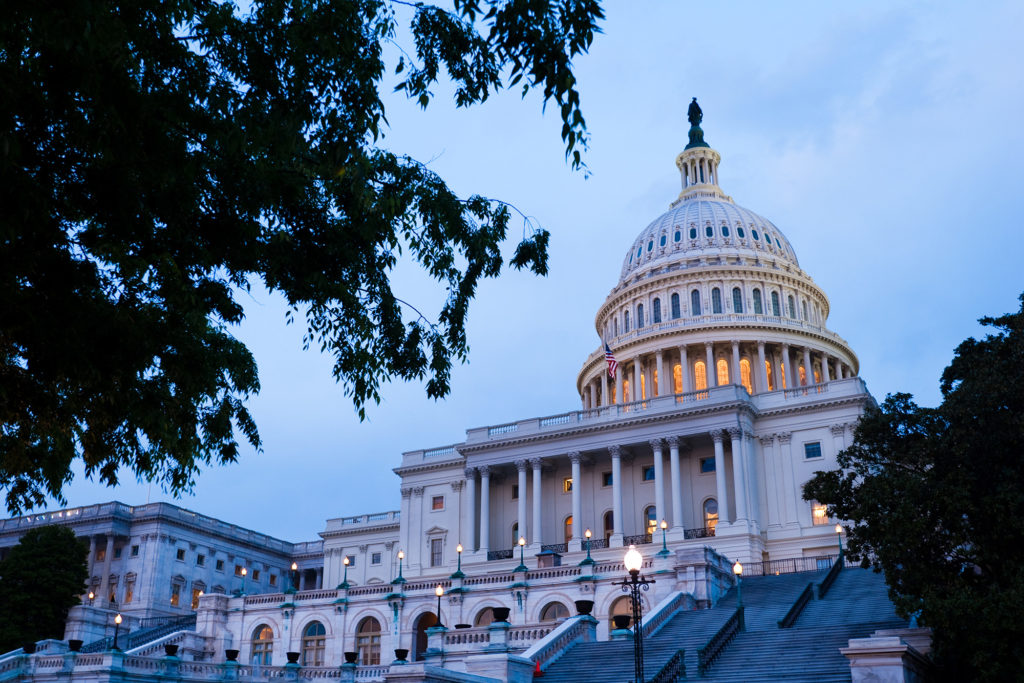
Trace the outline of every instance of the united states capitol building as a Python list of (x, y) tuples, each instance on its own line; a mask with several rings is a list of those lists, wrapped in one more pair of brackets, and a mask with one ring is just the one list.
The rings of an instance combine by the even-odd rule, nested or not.
[[(702, 138), (701, 113), (693, 103), (688, 145), (674, 160), (680, 176), (680, 194), (625, 247), (622, 266), (595, 318), (595, 348), (584, 358), (576, 383), (581, 404), (568, 412), (467, 429), (463, 442), (404, 452), (397, 467), (400, 509), (328, 519), (318, 541), (290, 543), (162, 503), (137, 506), (109, 503), (0, 521), (0, 553), (38, 524), (66, 524), (88, 543), (90, 584), (69, 617), (64, 641), (46, 641), (0, 658), (0, 678), (56, 679), (68, 671), (78, 680), (261, 680), (276, 677), (379, 681), (526, 681), (541, 673), (552, 680), (623, 680), (632, 675), (632, 632), (623, 627), (632, 605), (621, 587), (624, 551), (632, 544), (643, 554), (642, 575), (653, 581), (641, 597), (649, 680), (775, 680), (769, 673), (729, 675), (730, 657), (753, 667), (743, 648), (778, 641), (776, 661), (807, 651), (807, 667), (828, 661), (842, 676), (809, 675), (808, 680), (860, 680), (886, 670), (922, 673), (928, 644), (893, 613), (880, 576), (837, 562), (842, 539), (822, 505), (802, 499), (802, 486), (816, 471), (836, 468), (836, 454), (851, 444), (858, 415), (874, 400), (858, 375), (859, 361), (847, 342), (827, 326), (831, 306), (779, 227), (725, 195), (719, 183), (720, 155)], [(742, 598), (736, 589), (736, 562), (742, 567)], [(863, 613), (835, 608), (855, 601)], [(114, 649), (114, 617), (122, 616)]]

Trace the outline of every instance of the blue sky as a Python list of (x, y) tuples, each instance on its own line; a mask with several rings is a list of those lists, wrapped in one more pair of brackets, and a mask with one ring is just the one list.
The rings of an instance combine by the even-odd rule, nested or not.
[[(461, 195), (477, 193), (509, 201), (552, 232), (550, 274), (546, 279), (510, 272), (480, 288), (469, 318), (470, 361), (453, 372), (451, 397), (431, 402), (420, 384), (390, 384), (363, 424), (331, 376), (330, 358), (301, 350), (301, 327), (286, 327), (282, 302), (261, 290), (245, 297), (248, 318), (236, 333), (256, 353), (263, 391), (250, 402), (264, 440), (263, 453), (247, 453), (237, 465), (203, 471), (193, 494), (174, 503), (289, 540), (315, 539), (327, 518), (398, 508), (398, 479), (392, 472), (403, 451), (458, 442), (467, 428), (576, 409), (575, 376), (583, 361), (598, 344), (593, 315), (616, 282), (627, 249), (637, 234), (680, 192), (674, 158), (686, 143), (686, 106), (694, 95), (703, 107), (705, 139), (722, 154), (720, 185), (738, 203), (772, 220), (792, 242), (802, 266), (830, 296), (829, 328), (847, 339), (860, 358), (862, 376), (875, 397), (906, 390), (928, 406), (939, 402), (938, 378), (961, 339), (982, 333), (977, 318), (1016, 310), (1024, 282), (1021, 276), (1024, 78), (1024, 4), (1017, 2), (700, 3), (610, 2), (604, 32), (576, 66), (591, 139), (588, 179), (565, 164), (555, 111), (542, 114), (539, 97), (505, 93), (471, 110), (457, 110), (440, 95), (427, 111), (389, 95), (386, 146), (429, 163)], [(128, 479), (114, 491), (78, 477), (66, 492), (71, 506), (117, 499), (130, 504), (169, 499), (160, 489)], [(417, 273), (405, 267), (393, 274), (398, 295), (428, 310), (436, 308), (441, 294)]]

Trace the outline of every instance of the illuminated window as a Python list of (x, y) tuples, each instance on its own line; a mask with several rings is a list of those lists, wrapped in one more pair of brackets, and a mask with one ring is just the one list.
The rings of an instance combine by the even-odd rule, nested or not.
[(815, 384), (817, 384), (821, 383), (821, 377), (820, 373), (817, 369), (815, 370), (814, 371), (814, 380)]
[(569, 611), (561, 602), (553, 602), (545, 606), (541, 612), (540, 619), (541, 622), (551, 622), (560, 621), (566, 619), (570, 616)]
[(254, 630), (251, 642), (251, 654), (250, 661), (252, 665), (270, 665), (273, 651), (273, 631), (268, 625), (264, 624), (259, 626)]
[(125, 584), (125, 588), (124, 603), (131, 603), (133, 599), (135, 580), (134, 578), (127, 578)]
[(194, 586), (192, 590), (191, 597), (191, 601), (190, 606), (192, 610), (197, 610), (199, 605), (199, 601), (200, 597), (203, 592), (202, 589)]
[(643, 304), (638, 304), (637, 307), (636, 324), (638, 329), (643, 328), (645, 323), (644, 322), (644, 308)]
[(779, 295), (777, 291), (772, 291), (771, 295), (772, 315), (777, 317), (780, 316), (780, 310)]
[(766, 360), (765, 363), (765, 369), (769, 391), (774, 391), (775, 389), (774, 378), (772, 372), (772, 368), (770, 362)]
[(302, 666), (323, 666), (324, 662), (324, 657), (326, 637), (326, 631), (324, 626), (320, 621), (315, 621), (306, 626), (303, 631), (301, 645), (302, 658), (301, 662)]
[(751, 395), (753, 393), (751, 373), (751, 366), (749, 360), (745, 359), (741, 359), (740, 364), (741, 383)]
[(754, 314), (763, 314), (762, 298), (760, 289), (753, 289), (753, 298)]
[(829, 524), (829, 519), (827, 515), (827, 510), (826, 506), (815, 501), (811, 501), (812, 519), (813, 525), (824, 525)]
[(743, 309), (742, 296), (740, 288), (736, 287), (732, 289), (732, 295), (733, 311), (736, 313), (743, 313)]
[(652, 536), (658, 525), (656, 506), (648, 506), (644, 511), (645, 532), (648, 536)]
[(802, 365), (798, 366), (799, 384), (801, 386), (806, 386), (807, 382), (807, 378), (805, 369)]
[(707, 381), (706, 366), (703, 361), (697, 361), (694, 365), (694, 376), (695, 390), (703, 390), (707, 389)]
[(381, 628), (380, 624), (375, 617), (367, 617), (359, 623), (356, 640), (356, 648), (359, 653), (359, 662), (364, 665), (375, 666), (380, 665)]
[(431, 501), (431, 510), (444, 510), (444, 495), (437, 495), (432, 497)]
[(563, 478), (563, 493), (570, 493), (573, 489), (573, 480), (571, 477)]
[(564, 525), (564, 542), (567, 543), (571, 540), (572, 536), (573, 517), (570, 514), (565, 520)]
[(681, 316), (680, 309), (680, 301), (678, 293), (673, 293), (670, 299), (671, 315), (672, 319), (677, 319)]
[(654, 298), (652, 305), (652, 324), (662, 323), (661, 307), (660, 298)]
[(623, 379), (623, 402), (627, 402), (631, 401), (630, 381), (627, 379)]
[(683, 393), (682, 382), (682, 376), (681, 371), (682, 369), (680, 364), (674, 364), (673, 371), (674, 393), (678, 394)]
[(176, 607), (180, 604), (181, 585), (177, 583), (172, 583), (171, 588), (171, 592), (170, 605)]
[(710, 498), (703, 503), (703, 511), (705, 528), (713, 534), (719, 518), (718, 505), (716, 499)]
[(716, 287), (711, 290), (712, 310), (712, 314), (722, 314), (722, 303), (721, 292), (719, 288)]
[(724, 359), (719, 359), (716, 364), (717, 380), (718, 386), (724, 386), (730, 384), (728, 362)]
[(641, 373), (640, 377), (641, 391), (641, 399), (646, 399), (647, 397), (646, 378), (645, 374)]

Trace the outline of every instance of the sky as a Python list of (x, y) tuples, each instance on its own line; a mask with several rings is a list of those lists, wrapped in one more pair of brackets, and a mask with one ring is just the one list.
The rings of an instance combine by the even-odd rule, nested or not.
[[(618, 279), (622, 261), (637, 234), (668, 208), (681, 186), (674, 160), (687, 141), (686, 106), (695, 95), (704, 111), (705, 140), (721, 154), (720, 185), (737, 203), (768, 218), (788, 237), (803, 267), (831, 299), (828, 327), (845, 338), (858, 356), (862, 376), (876, 399), (897, 391), (912, 393), (923, 406), (939, 403), (938, 379), (960, 340), (985, 333), (977, 318), (1015, 311), (1024, 286), (1020, 216), (1024, 213), (1024, 40), (1024, 2), (899, 2), (763, 3), (613, 2), (590, 52), (574, 62), (590, 137), (587, 177), (566, 164), (556, 109), (543, 113), (539, 95), (506, 92), (473, 109), (457, 109), (440, 95), (425, 112), (397, 95), (388, 95), (385, 146), (427, 163), (460, 195), (480, 194), (509, 202), (551, 232), (550, 274), (543, 278), (511, 271), (481, 286), (468, 316), (469, 362), (454, 369), (450, 397), (433, 402), (419, 383), (387, 384), (381, 405), (371, 406), (363, 423), (331, 376), (331, 358), (302, 348), (302, 327), (287, 326), (281, 299), (258, 288), (243, 297), (247, 318), (235, 332), (257, 357), (262, 389), (249, 403), (263, 437), (263, 451), (247, 451), (237, 464), (203, 470), (192, 494), (176, 500), (127, 474), (115, 490), (83, 479), (80, 471), (66, 492), (69, 507), (117, 499), (130, 505), (163, 500), (290, 541), (315, 540), (329, 518), (398, 509), (401, 452), (460, 442), (469, 428), (578, 409), (575, 376), (599, 341), (593, 322), (596, 311)], [(442, 295), (419, 274), (403, 268), (392, 276), (397, 295), (430, 311)], [(508, 252), (525, 227), (514, 220)]]

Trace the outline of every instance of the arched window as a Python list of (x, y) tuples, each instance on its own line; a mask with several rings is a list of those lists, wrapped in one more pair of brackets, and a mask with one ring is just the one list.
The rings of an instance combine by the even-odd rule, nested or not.
[(650, 537), (652, 537), (658, 525), (657, 511), (655, 506), (651, 506), (645, 507), (643, 521), (645, 534)]
[(652, 323), (656, 324), (662, 322), (660, 298), (654, 298), (652, 305)]
[(742, 294), (740, 288), (734, 287), (732, 291), (732, 297), (733, 311), (736, 313), (743, 313), (743, 309)]
[(604, 515), (603, 519), (604, 527), (604, 536), (606, 543), (614, 531), (614, 511), (607, 511)]
[(723, 237), (729, 237), (730, 235), (730, 231), (728, 227), (729, 226), (724, 225), (722, 227), (721, 225), (721, 230)]
[(772, 315), (778, 317), (780, 316), (780, 307), (779, 296), (777, 291), (772, 291), (771, 294), (772, 311)]
[(690, 240), (691, 239), (697, 239), (697, 229), (695, 228), (690, 228), (689, 233)]
[(643, 328), (645, 323), (644, 320), (644, 308), (643, 304), (638, 304), (637, 307), (636, 321), (636, 325), (638, 329)]
[(815, 369), (813, 375), (814, 373), (814, 380), (815, 384), (820, 384), (821, 382), (821, 375), (818, 369)]
[(730, 384), (729, 370), (728, 363), (725, 359), (719, 359), (716, 364), (716, 370), (717, 386), (724, 386)]
[(754, 314), (763, 314), (762, 299), (761, 293), (760, 289), (753, 289), (753, 298)]
[(273, 631), (267, 624), (261, 624), (254, 629), (251, 644), (251, 654), (250, 661), (253, 666), (260, 665), (269, 666), (271, 663), (273, 648)]
[(629, 333), (630, 329), (629, 311), (624, 311), (623, 316), (623, 333)]
[(712, 308), (712, 314), (722, 314), (722, 301), (720, 288), (716, 287), (711, 290)]
[(667, 237), (666, 235), (661, 235), (659, 244), (662, 248), (666, 245)]
[(696, 316), (701, 315), (701, 307), (700, 296), (699, 291), (695, 289), (691, 291), (691, 315)]
[(302, 666), (323, 666), (324, 662), (324, 657), (326, 634), (325, 626), (320, 621), (315, 621), (304, 627), (301, 646), (302, 658), (301, 662)]
[(793, 296), (788, 294), (788, 305), (789, 317), (795, 319), (797, 318), (796, 310)]
[(707, 378), (706, 367), (704, 361), (697, 361), (694, 365), (694, 382), (695, 390), (699, 391), (707, 389)]
[(676, 230), (674, 234), (674, 241), (677, 242), (681, 241), (681, 231), (677, 230)]
[(567, 543), (572, 539), (573, 518), (571, 514), (565, 519), (564, 526), (564, 542)]
[(745, 238), (745, 232), (743, 228), (738, 226), (736, 230), (737, 230), (737, 233), (738, 237), (742, 239)]
[(623, 394), (622, 403), (632, 402), (632, 396), (630, 388), (630, 380), (623, 378)]
[(680, 301), (678, 293), (673, 293), (670, 298), (671, 314), (672, 319), (678, 319), (680, 316)]
[(613, 324), (614, 336), (618, 336), (619, 332), (619, 330), (618, 319), (617, 318), (613, 320)]
[(359, 662), (364, 665), (376, 666), (380, 664), (381, 633), (381, 625), (375, 617), (370, 616), (363, 619), (358, 625), (356, 637), (356, 648), (359, 653)]
[(703, 505), (703, 513), (705, 528), (713, 535), (719, 519), (719, 514), (717, 500), (713, 498), (708, 498)]
[(630, 596), (622, 596), (615, 600), (610, 607), (608, 619), (609, 629), (614, 629), (613, 617), (618, 616), (628, 616), (632, 617), (632, 605)]
[(709, 225), (710, 226), (706, 226), (705, 232), (707, 237), (711, 238), (714, 234), (713, 228)]
[(474, 620), (474, 626), (487, 626), (494, 622), (494, 613), (492, 607), (487, 607), (477, 613), (477, 614)]
[(682, 380), (682, 372), (681, 374), (682, 366), (679, 364), (675, 364), (673, 368), (673, 375), (674, 393), (679, 394), (683, 393)]
[(775, 391), (775, 384), (772, 372), (771, 362), (765, 360), (765, 368), (768, 387), (767, 387), (769, 391)]
[(750, 361), (746, 359), (741, 359), (740, 364), (741, 383), (746, 389), (748, 393), (753, 394), (752, 384), (751, 369)]
[(798, 366), (799, 384), (801, 386), (806, 386), (807, 382), (807, 377), (805, 368), (801, 365)]
[(552, 622), (561, 621), (568, 618), (570, 615), (568, 608), (560, 602), (551, 602), (541, 610), (540, 618), (540, 622)]

